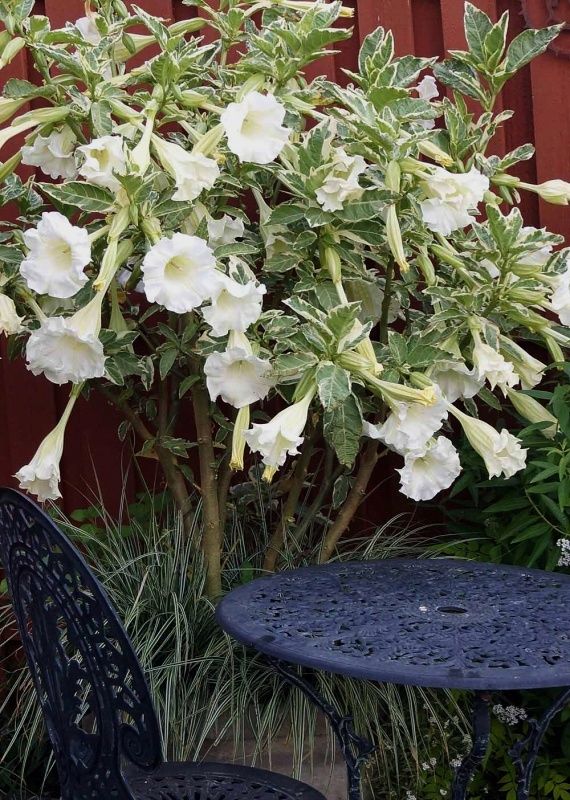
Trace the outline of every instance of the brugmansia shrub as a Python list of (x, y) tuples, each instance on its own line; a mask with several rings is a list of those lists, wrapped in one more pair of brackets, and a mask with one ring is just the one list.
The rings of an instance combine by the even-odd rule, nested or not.
[[(3, 64), (24, 47), (37, 71), (38, 83), (9, 79), (0, 102), (0, 146), (23, 134), (26, 143), (1, 165), (2, 199), (20, 204), (17, 225), (4, 224), (1, 247), (1, 327), (34, 374), (70, 386), (69, 403), (59, 423), (17, 475), (22, 486), (43, 500), (59, 496), (59, 466), (66, 424), (79, 395), (97, 386), (126, 416), (120, 432), (138, 437), (143, 452), (157, 457), (189, 532), (195, 519), (189, 485), (200, 485), (203, 505), (202, 542), (210, 596), (220, 593), (224, 508), (234, 472), (243, 471), (246, 450), (263, 461), (265, 481), (277, 480), (284, 514), (269, 543), (264, 568), (273, 569), (316, 447), (337, 461), (336, 510), (324, 533), (319, 559), (329, 558), (359, 505), (379, 456), (388, 448), (402, 454), (401, 489), (414, 500), (430, 499), (451, 485), (462, 470), (451, 423), (461, 426), (491, 477), (510, 477), (525, 466), (525, 450), (515, 436), (478, 418), (479, 401), (495, 408), (513, 405), (527, 420), (553, 422), (550, 413), (524, 391), (539, 385), (548, 364), (530, 354), (539, 344), (556, 366), (570, 340), (560, 325), (570, 323), (570, 270), (560, 236), (525, 225), (517, 206), (520, 192), (532, 192), (552, 203), (569, 204), (570, 185), (555, 179), (536, 186), (521, 182), (510, 170), (534, 152), (527, 144), (502, 157), (486, 154), (494, 135), (512, 113), (493, 110), (504, 83), (550, 44), (559, 27), (525, 31), (507, 46), (507, 14), (495, 25), (476, 7), (466, 4), (465, 27), (469, 49), (444, 60), (394, 56), (392, 33), (379, 28), (366, 38), (346, 89), (322, 78), (307, 82), (303, 69), (352, 33), (335, 22), (351, 13), (340, 4), (297, 0), (221, 1), (218, 11), (198, 0), (199, 17), (170, 25), (135, 6), (130, 11), (118, 0), (87, 3), (85, 17), (54, 31), (45, 17), (30, 15), (32, 2), (1, 3)], [(194, 443), (181, 438), (176, 416), (187, 402), (193, 405), (200, 470), (194, 477), (185, 459)], [(36, 177), (22, 183), (15, 172), (20, 162), (39, 168)], [(218, 37), (206, 45), (198, 32), (208, 26)], [(132, 67), (130, 56), (143, 52), (149, 59)], [(41, 100), (41, 108), (21, 113), (29, 100)]]

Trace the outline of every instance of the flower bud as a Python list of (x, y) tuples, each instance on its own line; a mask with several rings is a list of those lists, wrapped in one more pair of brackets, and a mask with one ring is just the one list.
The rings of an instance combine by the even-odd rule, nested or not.
[(0, 184), (5, 180), (7, 176), (13, 173), (20, 163), (22, 158), (22, 154), (20, 150), (5, 162), (0, 164)]
[(536, 400), (528, 395), (510, 388), (508, 388), (507, 394), (517, 412), (525, 419), (533, 424), (538, 423), (547, 422), (552, 423), (547, 427), (541, 429), (541, 433), (546, 437), (551, 439), (555, 437), (558, 425), (558, 419), (553, 415)]
[(329, 273), (334, 284), (340, 283), (341, 279), (341, 260), (337, 250), (330, 246), (324, 246), (322, 249), (322, 255), (321, 255), (323, 263)]
[(570, 183), (559, 179), (549, 180), (538, 185), (534, 185), (521, 182), (519, 187), (537, 194), (545, 201), (556, 205), (568, 205), (570, 201)]
[(391, 251), (396, 262), (403, 273), (408, 272), (410, 268), (405, 255), (402, 237), (396, 209), (396, 205), (390, 205), (387, 210), (386, 224), (387, 240)]
[(423, 275), (427, 285), (432, 287), (436, 282), (436, 277), (435, 270), (432, 263), (427, 254), (427, 249), (423, 247), (418, 254), (416, 260), (418, 266)]
[(252, 92), (258, 92), (262, 91), (266, 80), (266, 76), (258, 73), (257, 74), (251, 75), (242, 85), (236, 97), (236, 102), (239, 102)]
[(12, 117), (20, 108), (29, 101), (26, 99), (22, 99), (0, 98), (0, 124), (2, 124)]
[(192, 153), (200, 153), (205, 156), (212, 154), (221, 140), (224, 134), (224, 126), (220, 123), (202, 135), (195, 144)]
[(418, 143), (418, 148), (421, 153), (427, 157), (435, 161), (445, 167), (451, 166), (454, 163), (454, 159), (446, 152), (429, 139), (425, 139)]
[(2, 51), (0, 59), (0, 69), (2, 69), (9, 64), (22, 49), (25, 45), (25, 40), (21, 37), (16, 37), (7, 44)]
[(388, 189), (399, 194), (400, 189), (401, 173), (401, 169), (399, 163), (393, 160), (387, 166), (385, 177), (385, 184)]
[(246, 442), (245, 433), (248, 430), (250, 422), (250, 408), (249, 405), (239, 409), (235, 420), (232, 438), (232, 446), (230, 468), (235, 471), (243, 470), (244, 466), (244, 455)]

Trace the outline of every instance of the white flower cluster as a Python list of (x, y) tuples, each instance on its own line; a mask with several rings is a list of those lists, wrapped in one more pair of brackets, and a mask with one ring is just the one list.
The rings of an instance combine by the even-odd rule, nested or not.
[(499, 721), (510, 726), (513, 726), (527, 719), (527, 713), (524, 708), (519, 708), (513, 705), (504, 706), (500, 704), (493, 705), (493, 712)]
[(561, 552), (557, 562), (557, 565), (561, 567), (570, 567), (570, 539), (560, 539), (555, 543)]

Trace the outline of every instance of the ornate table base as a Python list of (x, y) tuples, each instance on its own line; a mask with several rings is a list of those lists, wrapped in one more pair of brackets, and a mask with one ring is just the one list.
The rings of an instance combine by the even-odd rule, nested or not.
[(284, 680), (298, 689), (325, 714), (337, 738), (347, 766), (348, 800), (362, 800), (361, 768), (368, 758), (376, 748), (369, 742), (355, 733), (353, 726), (353, 719), (350, 715), (343, 716), (320, 694), (314, 682), (300, 673), (298, 669), (286, 662), (267, 656), (265, 658)]
[[(558, 712), (570, 701), (570, 688), (563, 691), (555, 701), (538, 720), (533, 719), (529, 720), (529, 731), (526, 737), (515, 744), (509, 752), (514, 764), (517, 781), (517, 800), (529, 800), (533, 771), (540, 747), (549, 725)], [(490, 692), (476, 692), (473, 707), (473, 745), (471, 750), (456, 769), (452, 786), (451, 800), (466, 800), (469, 782), (486, 755), (490, 736)]]

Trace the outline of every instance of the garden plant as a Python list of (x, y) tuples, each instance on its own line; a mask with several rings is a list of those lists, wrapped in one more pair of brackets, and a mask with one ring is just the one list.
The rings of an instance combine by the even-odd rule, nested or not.
[[(548, 202), (568, 204), (570, 185), (555, 179), (539, 185), (524, 184), (511, 170), (534, 152), (527, 144), (500, 158), (487, 152), (496, 131), (512, 114), (493, 111), (504, 83), (550, 43), (560, 28), (524, 31), (507, 46), (508, 14), (493, 25), (485, 14), (467, 3), (464, 27), (469, 47), (442, 62), (410, 56), (395, 59), (392, 34), (380, 28), (363, 40), (357, 72), (348, 72), (346, 88), (320, 78), (308, 83), (302, 70), (351, 32), (334, 23), (351, 12), (340, 4), (294, 0), (224, 1), (216, 11), (198, 0), (199, 16), (173, 25), (115, 0), (87, 4), (85, 17), (57, 31), (25, 1), (1, 5), (3, 64), (25, 47), (39, 72), (37, 85), (18, 79), (7, 80), (1, 101), (1, 147), (24, 133), (26, 142), (1, 166), (2, 200), (20, 204), (17, 223), (3, 223), (1, 250), (1, 326), (33, 374), (70, 387), (69, 401), (59, 423), (17, 474), (21, 486), (44, 500), (59, 497), (59, 465), (67, 422), (79, 395), (98, 389), (125, 414), (120, 435), (137, 437), (142, 454), (156, 456), (189, 532), (196, 512), (189, 486), (200, 486), (203, 520), (201, 540), (210, 597), (221, 593), (225, 510), (228, 489), (252, 456), (263, 460), (264, 478), (282, 498), (283, 514), (268, 543), (264, 568), (274, 569), (315, 449), (323, 440), (332, 460), (337, 509), (322, 537), (319, 560), (329, 559), (350, 523), (379, 458), (389, 448), (402, 455), (401, 490), (415, 500), (430, 499), (454, 483), (462, 469), (451, 426), (460, 425), (492, 477), (510, 477), (525, 467), (526, 452), (517, 438), (478, 417), (480, 402), (498, 409), (506, 402), (552, 436), (553, 416), (525, 391), (539, 385), (547, 366), (529, 351), (540, 344), (559, 365), (569, 339), (559, 325), (570, 321), (570, 270), (560, 236), (526, 226), (516, 205), (520, 192), (534, 192)], [(191, 402), (197, 436), (185, 439), (176, 424), (181, 407)], [(36, 176), (22, 183), (15, 172), (21, 162), (38, 168)], [(198, 31), (207, 25), (219, 35), (213, 44), (203, 44)], [(199, 472), (195, 476), (186, 457), (197, 444)], [(131, 54), (149, 52), (142, 66), (129, 67)], [(43, 107), (26, 111), (22, 107), (38, 98)], [(142, 23), (148, 34), (131, 32)]]

